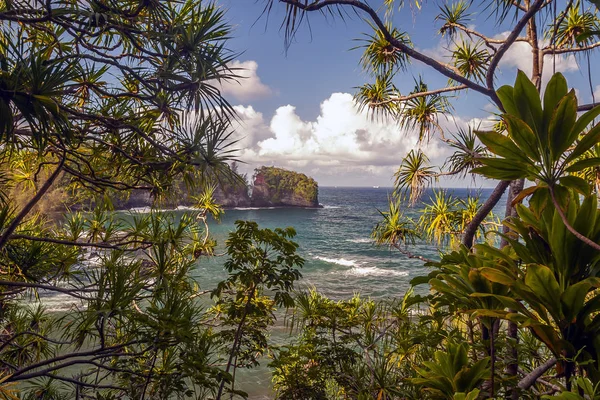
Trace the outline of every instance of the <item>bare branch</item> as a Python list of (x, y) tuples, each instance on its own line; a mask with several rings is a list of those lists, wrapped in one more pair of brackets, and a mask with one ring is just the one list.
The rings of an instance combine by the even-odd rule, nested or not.
[(486, 77), (487, 88), (493, 93), (490, 95), (501, 108), (501, 105), (494, 91), (494, 77), (495, 71), (499, 64), (502, 58), (508, 50), (514, 43), (518, 39), (521, 32), (525, 27), (531, 18), (533, 18), (537, 12), (544, 4), (545, 0), (536, 0), (529, 9), (517, 23), (507, 38), (504, 44), (502, 44), (491, 60)]
[(458, 85), (460, 86), (448, 87), (429, 91), (414, 93), (409, 95), (396, 97), (388, 99), (383, 101), (377, 102), (370, 102), (368, 106), (375, 107), (383, 105), (394, 102), (402, 102), (417, 98), (438, 94), (463, 90), (468, 89), (468, 85)]

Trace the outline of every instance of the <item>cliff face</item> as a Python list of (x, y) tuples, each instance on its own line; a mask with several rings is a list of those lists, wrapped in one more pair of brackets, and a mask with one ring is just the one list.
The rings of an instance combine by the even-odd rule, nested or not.
[(228, 185), (218, 186), (214, 194), (214, 198), (215, 202), (226, 208), (239, 207), (247, 207), (251, 205), (251, 200), (248, 192), (248, 188), (243, 184), (239, 184), (235, 185)]
[[(247, 186), (241, 182), (237, 183), (221, 182), (214, 192), (214, 198), (217, 203), (226, 208), (241, 207), (319, 207), (318, 196), (318, 186), (315, 180), (303, 174), (274, 167), (262, 167), (255, 170), (255, 177), (251, 196), (249, 195)], [(174, 192), (172, 197), (159, 204), (155, 204), (149, 192), (142, 190), (133, 190), (128, 198), (113, 198), (115, 209), (127, 209), (141, 207), (149, 207), (153, 205), (163, 208), (175, 208), (179, 206), (193, 206), (193, 193), (189, 193), (182, 184), (174, 188)]]
[(271, 167), (262, 167), (256, 170), (251, 200), (253, 206), (258, 207), (280, 206), (283, 207), (319, 207), (318, 196), (318, 186), (315, 180), (303, 174), (279, 168)]

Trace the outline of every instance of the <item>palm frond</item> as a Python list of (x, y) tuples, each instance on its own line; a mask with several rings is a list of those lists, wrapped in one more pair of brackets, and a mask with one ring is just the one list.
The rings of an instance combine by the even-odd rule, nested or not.
[(411, 206), (415, 204), (420, 198), (426, 188), (430, 185), (432, 180), (435, 176), (434, 168), (430, 166), (428, 157), (420, 150), (411, 150), (403, 160), (398, 170), (395, 174), (395, 191), (404, 199), (408, 193), (408, 201)]
[(440, 13), (434, 19), (444, 22), (442, 26), (438, 31), (441, 36), (447, 36), (451, 37), (455, 35), (457, 31), (456, 25), (465, 25), (470, 21), (473, 14), (468, 12), (470, 6), (470, 2), (460, 0), (450, 4), (444, 4), (440, 6)]
[[(401, 127), (408, 130), (417, 130), (420, 142), (429, 140), (435, 131), (439, 132), (443, 131), (438, 122), (440, 115), (446, 113), (451, 107), (447, 96), (440, 94), (434, 94), (425, 96), (415, 97), (403, 103), (399, 113), (399, 122)], [(415, 83), (415, 87), (411, 94), (427, 92), (428, 90), (427, 86), (420, 77)]]

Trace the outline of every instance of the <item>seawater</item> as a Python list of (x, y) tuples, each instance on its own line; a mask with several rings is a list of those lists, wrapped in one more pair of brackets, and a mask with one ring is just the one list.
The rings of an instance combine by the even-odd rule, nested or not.
[[(408, 258), (395, 250), (374, 246), (370, 236), (374, 227), (382, 218), (380, 211), (386, 212), (392, 188), (380, 188), (320, 187), (319, 200), (323, 207), (316, 209), (294, 208), (252, 209), (247, 208), (227, 210), (220, 224), (210, 223), (210, 232), (222, 246), (229, 232), (233, 231), (235, 220), (255, 220), (261, 228), (294, 227), (297, 235), (293, 240), (299, 244), (299, 253), (306, 261), (301, 271), (303, 276), (295, 288), (302, 290), (313, 287), (329, 297), (337, 300), (346, 299), (359, 292), (361, 296), (379, 299), (402, 296), (410, 286), (411, 278), (429, 273), (422, 260)], [(272, 399), (274, 395), (271, 388), (270, 372), (266, 366), (270, 360), (265, 359), (258, 368), (250, 370), (238, 370), (236, 387), (248, 392), (251, 399)], [(208, 289), (227, 276), (221, 266), (223, 261), (215, 258), (200, 261), (196, 273), (201, 286)], [(409, 248), (413, 254), (432, 259), (439, 259), (439, 248), (427, 243), (417, 243)], [(479, 195), (483, 202), (488, 198), (493, 189), (446, 189), (458, 198), (466, 199), (468, 195)], [(281, 344), (290, 340), (290, 335), (280, 318), (272, 333), (272, 343)], [(419, 204), (412, 208), (405, 208), (404, 214), (418, 220), (418, 210), (423, 204)], [(501, 200), (493, 211), (497, 216), (503, 217), (505, 199)], [(428, 202), (433, 193), (429, 190), (424, 193), (422, 202)]]
[[(293, 240), (299, 244), (299, 253), (306, 261), (301, 271), (303, 277), (296, 286), (299, 291), (313, 287), (329, 297), (337, 300), (346, 299), (359, 292), (361, 296), (379, 299), (402, 296), (410, 286), (409, 281), (416, 276), (427, 274), (428, 270), (420, 260), (407, 258), (396, 250), (374, 246), (370, 238), (371, 231), (382, 218), (379, 212), (387, 210), (391, 188), (378, 188), (320, 187), (319, 198), (322, 208), (267, 208), (263, 209), (245, 208), (227, 210), (219, 223), (211, 220), (209, 226), (211, 236), (218, 241), (218, 252), (222, 252), (228, 234), (234, 230), (236, 220), (255, 220), (261, 228), (294, 227), (298, 235)], [(236, 374), (236, 387), (249, 393), (250, 399), (269, 399), (274, 397), (271, 387), (271, 377), (267, 365), (269, 360), (265, 359), (258, 368), (247, 370), (239, 370)], [(200, 258), (194, 274), (202, 290), (213, 289), (219, 281), (227, 278), (227, 272), (223, 269), (224, 257)], [(437, 260), (439, 252), (436, 247), (426, 243), (417, 243), (409, 248), (413, 254)], [(290, 340), (290, 335), (280, 318), (272, 331), (272, 343), (281, 344)], [(489, 195), (492, 189), (446, 189), (459, 198), (479, 194), (483, 202)], [(42, 300), (52, 309), (65, 303), (61, 297), (46, 294)], [(413, 208), (406, 208), (404, 214), (417, 220), (420, 204)], [(503, 198), (493, 212), (502, 218), (505, 202)], [(428, 202), (432, 192), (426, 191), (421, 201)], [(191, 211), (184, 209), (171, 211), (181, 214)], [(148, 210), (133, 210), (133, 212), (143, 212)]]
[[(386, 211), (392, 188), (347, 188), (321, 187), (319, 191), (319, 201), (323, 207), (316, 209), (303, 208), (237, 209), (227, 210), (220, 224), (210, 223), (211, 234), (222, 246), (228, 233), (232, 231), (236, 220), (255, 220), (261, 228), (294, 227), (298, 235), (293, 240), (299, 244), (299, 253), (306, 261), (302, 270), (303, 278), (297, 287), (301, 288), (314, 287), (329, 297), (336, 299), (348, 298), (357, 292), (373, 298), (400, 296), (409, 288), (409, 281), (414, 277), (427, 272), (421, 260), (407, 258), (394, 249), (374, 246), (370, 236), (374, 227), (382, 218), (380, 211)], [(219, 267), (223, 262), (218, 259), (200, 261), (197, 276), (201, 285), (207, 288), (227, 276)], [(436, 247), (426, 243), (417, 243), (409, 248), (413, 254), (436, 260), (439, 253)], [(480, 194), (483, 202), (489, 195), (492, 189), (446, 189), (459, 198), (466, 198), (468, 194)], [(404, 210), (406, 216), (418, 219), (418, 205)], [(505, 203), (500, 201), (495, 214), (500, 216)], [(428, 202), (432, 192), (426, 191), (421, 201)]]

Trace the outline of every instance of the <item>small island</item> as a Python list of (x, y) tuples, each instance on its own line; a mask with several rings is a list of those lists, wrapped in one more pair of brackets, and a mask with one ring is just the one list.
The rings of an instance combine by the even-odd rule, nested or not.
[(304, 174), (280, 168), (264, 166), (255, 170), (254, 181), (251, 198), (251, 204), (255, 207), (320, 207), (318, 199), (318, 185), (316, 181)]

